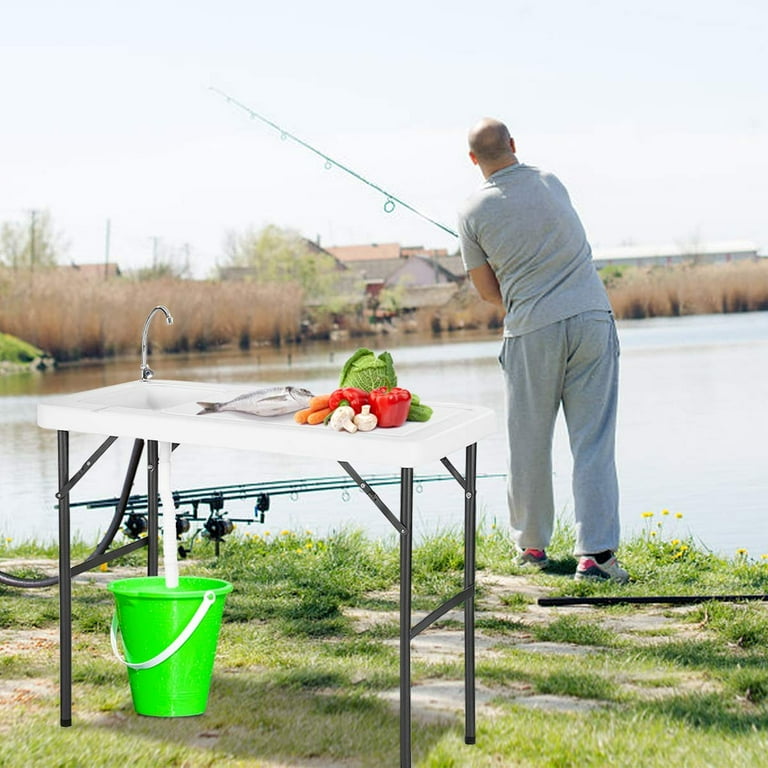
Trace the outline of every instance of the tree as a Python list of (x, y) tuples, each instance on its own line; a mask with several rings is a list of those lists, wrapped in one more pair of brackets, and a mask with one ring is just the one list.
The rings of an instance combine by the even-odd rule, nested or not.
[(307, 298), (319, 299), (330, 298), (334, 292), (338, 276), (336, 260), (293, 230), (284, 230), (272, 224), (257, 232), (249, 230), (242, 234), (229, 233), (225, 246), (225, 266), (243, 270), (245, 278), (265, 283), (293, 282), (299, 284)]
[(66, 253), (67, 247), (63, 242), (59, 233), (54, 232), (53, 221), (49, 211), (45, 210), (40, 211), (32, 210), (27, 221), (4, 222), (0, 228), (0, 264), (16, 269), (26, 269), (31, 270), (55, 266), (58, 262), (59, 257)]
[(192, 270), (190, 262), (190, 246), (186, 243), (180, 246), (174, 246), (166, 244), (159, 238), (155, 238), (153, 252), (153, 262), (151, 266), (138, 269), (131, 274), (139, 281), (146, 281), (164, 278), (189, 279), (192, 275)]

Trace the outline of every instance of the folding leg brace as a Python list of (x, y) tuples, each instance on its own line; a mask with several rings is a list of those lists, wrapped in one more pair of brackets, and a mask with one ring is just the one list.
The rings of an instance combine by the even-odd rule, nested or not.
[(401, 468), (399, 520), (362, 477), (346, 462), (338, 462), (400, 534), (400, 768), (409, 768), (411, 764), (411, 640), (449, 611), (463, 604), (464, 608), (465, 715), (465, 743), (474, 744), (476, 740), (475, 705), (475, 675), (474, 610), (476, 558), (476, 443), (466, 447), (464, 477), (446, 457), (440, 460), (464, 490), (464, 568), (463, 589), (438, 607), (422, 620), (411, 627), (412, 609), (413, 490), (413, 468)]

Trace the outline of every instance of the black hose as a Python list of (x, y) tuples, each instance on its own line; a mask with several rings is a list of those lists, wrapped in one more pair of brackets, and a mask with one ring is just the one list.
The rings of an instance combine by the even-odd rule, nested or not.
[[(95, 556), (101, 555), (107, 551), (119, 529), (127, 505), (127, 501), (135, 476), (144, 446), (144, 440), (137, 439), (135, 441), (119, 502), (106, 532), (93, 551), (84, 562)], [(0, 584), (18, 588), (43, 588), (53, 586), (59, 583), (59, 575), (37, 579), (27, 579), (19, 577), (0, 571)]]

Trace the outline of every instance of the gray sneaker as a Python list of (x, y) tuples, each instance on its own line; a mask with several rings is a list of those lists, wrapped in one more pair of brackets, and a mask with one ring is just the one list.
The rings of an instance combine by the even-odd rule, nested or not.
[(614, 554), (604, 563), (600, 564), (593, 558), (588, 556), (580, 557), (574, 577), (577, 580), (611, 580), (623, 584), (628, 582), (629, 578), (628, 572), (621, 567)]
[(544, 569), (548, 566), (549, 562), (545, 551), (529, 548), (527, 548), (521, 552), (515, 560), (515, 564), (519, 566), (533, 566), (540, 569)]

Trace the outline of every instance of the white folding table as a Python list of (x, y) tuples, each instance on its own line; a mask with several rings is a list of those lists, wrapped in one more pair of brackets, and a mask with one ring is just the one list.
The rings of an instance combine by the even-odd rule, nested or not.
[[(481, 405), (433, 403), (434, 413), (428, 422), (408, 422), (403, 427), (353, 434), (336, 432), (323, 426), (296, 425), (292, 415), (260, 418), (228, 411), (200, 415), (197, 401), (226, 401), (246, 392), (242, 385), (150, 379), (50, 398), (38, 404), (38, 426), (57, 431), (58, 459), (60, 646), (60, 725), (72, 725), (72, 578), (137, 548), (148, 547), (148, 575), (158, 574), (158, 442), (238, 449), (336, 460), (392, 524), (400, 537), (400, 766), (411, 766), (411, 640), (450, 610), (464, 606), (465, 743), (475, 743), (475, 672), (474, 625), (477, 441), (497, 430), (497, 419), (493, 411)], [(464, 505), (464, 562), (463, 589), (412, 626), (413, 468), (438, 459), (459, 485)], [(95, 552), (81, 564), (71, 564), (70, 519), (70, 492), (118, 438), (133, 439), (134, 445), (115, 520), (122, 514), (146, 444), (148, 481), (148, 537), (116, 548), (109, 548), (117, 530), (115, 524)], [(400, 468), (399, 514), (393, 513), (351, 464), (370, 461)], [(107, 436), (76, 472), (70, 474), (69, 432)], [(449, 455), (462, 450), (465, 462), (463, 472), (450, 461)]]

